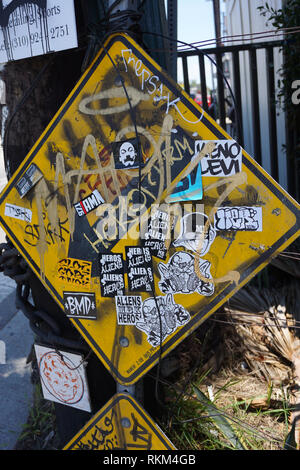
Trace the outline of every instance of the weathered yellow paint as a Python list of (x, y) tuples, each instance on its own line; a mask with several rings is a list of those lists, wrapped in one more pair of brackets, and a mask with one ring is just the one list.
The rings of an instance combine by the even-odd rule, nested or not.
[(127, 394), (119, 394), (113, 396), (111, 400), (99, 411), (85, 425), (64, 448), (63, 450), (176, 450), (173, 445), (144, 409), (140, 406), (134, 398)]
[[(194, 251), (181, 245), (175, 247), (173, 241), (168, 241), (167, 257), (164, 261), (153, 256), (154, 289), (156, 300), (160, 305), (161, 321), (169, 323), (168, 330), (161, 344), (150, 342), (150, 336), (140, 326), (118, 324), (115, 297), (101, 297), (98, 256), (104, 252), (121, 254), (125, 260), (126, 248), (139, 245), (139, 220), (134, 203), (141, 202), (144, 210), (141, 220), (150, 212), (152, 205), (166, 202), (176, 185), (191, 173), (208, 155), (211, 162), (218, 141), (231, 139), (227, 133), (192, 101), (129, 36), (116, 34), (110, 38), (2, 192), (0, 198), (0, 222), (7, 234), (63, 310), (63, 292), (95, 292), (98, 320), (74, 318), (70, 320), (116, 379), (123, 384), (133, 384), (174, 348), (280, 252), (299, 236), (299, 206), (243, 149), (241, 170), (230, 176), (202, 176), (204, 196), (200, 203), (208, 219)], [(194, 269), (197, 279), (213, 286), (214, 292), (209, 295), (204, 295), (195, 290), (188, 293), (182, 289), (171, 293), (161, 291), (162, 271), (176, 253), (189, 253), (194, 258)], [(216, 231), (213, 243), (204, 255), (200, 254), (204, 236), (213, 224), (216, 212), (219, 207), (252, 208), (262, 213), (262, 231), (225, 230)], [(141, 143), (143, 164), (140, 169), (116, 169), (111, 144), (137, 138), (137, 132)], [(75, 283), (59, 279), (58, 272), (61, 260), (68, 258), (78, 259), (92, 264), (90, 283), (76, 288)], [(33, 161), (44, 175), (22, 199), (15, 186)], [(105, 202), (81, 218), (76, 215), (74, 204), (90, 196), (96, 188)], [(6, 202), (32, 211), (31, 223), (4, 215)], [(129, 292), (128, 275), (125, 274), (125, 295), (141, 297), (144, 307), (154, 296), (154, 292)], [(111, 228), (110, 238), (117, 227), (121, 236), (115, 240), (105, 238), (103, 230), (107, 225)], [(210, 269), (211, 278), (206, 277), (199, 267), (203, 260)], [(198, 210), (174, 203), (171, 208), (186, 209), (187, 214)], [(176, 221), (175, 232), (180, 235), (182, 215)], [(196, 141), (206, 141), (204, 149), (196, 150)], [(156, 327), (162, 332), (164, 327), (156, 318)], [(174, 317), (181, 312), (181, 325)], [(123, 221), (124, 215), (130, 217), (129, 225)], [(141, 174), (141, 193), (137, 186)], [(110, 212), (113, 206), (120, 213)]]

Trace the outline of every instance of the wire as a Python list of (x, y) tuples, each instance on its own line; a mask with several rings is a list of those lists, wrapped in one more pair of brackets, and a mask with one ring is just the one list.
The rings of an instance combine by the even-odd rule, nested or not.
[(228, 88), (232, 98), (235, 111), (237, 120), (238, 128), (242, 129), (240, 117), (234, 94), (230, 85), (223, 71), (217, 64), (210, 56), (211, 55), (207, 54), (195, 46), (186, 42), (176, 39), (174, 39), (168, 36), (157, 33), (145, 31), (142, 31), (143, 34), (148, 34), (157, 36), (175, 42), (190, 46), (192, 48), (193, 48), (201, 54), (205, 56), (214, 64), (218, 71), (220, 73)]
[[(233, 41), (237, 41), (249, 36), (248, 40), (249, 39), (267, 37), (277, 37), (277, 35), (297, 34), (300, 29), (299, 25), (295, 27), (285, 28), (281, 31), (280, 29), (276, 29), (268, 31), (263, 31), (255, 33), (250, 33), (235, 35), (228, 35), (217, 38), (213, 38), (206, 40), (199, 41), (191, 43), (192, 46), (201, 45), (206, 45), (211, 43), (215, 44), (218, 41), (226, 42)], [(179, 45), (180, 51), (183, 51), (184, 45)]]
[(291, 259), (298, 261), (300, 261), (300, 255), (299, 257), (297, 256), (293, 256), (282, 253), (281, 253), (277, 256), (279, 256)]
[[(264, 36), (250, 38), (253, 40), (260, 39), (264, 39), (277, 38), (275, 39), (280, 40), (277, 34), (267, 34)], [(215, 41), (212, 42), (198, 45), (199, 48), (199, 46), (204, 47), (211, 46), (215, 46)], [(230, 39), (228, 40), (224, 40), (223, 43), (230, 42), (230, 43), (235, 42), (239, 42), (242, 40), (240, 39)], [(190, 48), (185, 48), (187, 49), (179, 49), (178, 52), (180, 53), (190, 51)], [(284, 36), (289, 35), (292, 33), (279, 33), (280, 36)], [(295, 34), (300, 32), (300, 28), (293, 32), (293, 34)], [(223, 46), (218, 46), (218, 49), (221, 49), (222, 47)], [(254, 46), (257, 43), (253, 43)]]
[[(140, 200), (141, 203), (141, 167), (142, 159), (141, 150), (141, 146), (135, 118), (132, 105), (123, 79), (119, 73), (119, 71), (114, 61), (107, 50), (103, 44), (101, 45), (105, 51), (118, 75), (125, 93), (129, 106), (130, 113), (131, 119), (133, 123), (138, 144), (139, 166), (139, 183), (138, 187)], [(155, 389), (155, 393), (156, 399), (161, 406), (165, 407), (164, 403), (160, 400), (158, 392), (158, 387), (160, 374), (160, 370), (162, 357), (162, 317), (159, 305), (157, 299), (153, 284), (151, 280), (147, 268), (146, 270), (149, 284), (150, 284), (153, 296), (158, 314), (159, 319), (160, 331), (159, 357), (158, 361), (156, 378)], [(145, 265), (146, 262), (144, 250), (142, 250)], [(141, 233), (141, 224), (139, 221), (140, 231)]]

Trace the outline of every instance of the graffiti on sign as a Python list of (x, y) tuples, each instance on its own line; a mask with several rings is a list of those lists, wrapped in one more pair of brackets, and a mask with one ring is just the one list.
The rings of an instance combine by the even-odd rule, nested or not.
[[(161, 341), (163, 358), (173, 349), (299, 235), (299, 205), (215, 122), (178, 86), (162, 70), (129, 35), (116, 33), (110, 37), (1, 194), (0, 203), (0, 222), (8, 236), (61, 308), (70, 316), (70, 320), (117, 381), (124, 384), (134, 384), (157, 363)], [(72, 269), (72, 282), (59, 279), (57, 268), (63, 259), (76, 259), (92, 263), (89, 286), (75, 282), (82, 277)], [(21, 197), (16, 185), (33, 164), (37, 166), (44, 176), (30, 189), (28, 200)], [(5, 205), (26, 206), (30, 201), (31, 221), (19, 222), (5, 215)], [(130, 339), (126, 348), (119, 341), (120, 335)], [(92, 311), (93, 321), (86, 320)], [(71, 273), (62, 266), (64, 275)], [(112, 261), (106, 255), (116, 255)], [(90, 293), (96, 297), (97, 302), (90, 297)]]
[(47, 245), (56, 245), (65, 242), (69, 232), (68, 228), (66, 227), (68, 219), (63, 220), (59, 219), (58, 224), (54, 226), (46, 220), (46, 214), (44, 211), (42, 214), (43, 225), (36, 223), (27, 224), (24, 229), (23, 239), (25, 243), (33, 247), (38, 246), (41, 240), (44, 240)]
[(174, 446), (162, 432), (143, 408), (137, 403), (135, 399), (127, 394), (117, 394), (84, 426), (64, 448), (64, 450), (175, 450)]

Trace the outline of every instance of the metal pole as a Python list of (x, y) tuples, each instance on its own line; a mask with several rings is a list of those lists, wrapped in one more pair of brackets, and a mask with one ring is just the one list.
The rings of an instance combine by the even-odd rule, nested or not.
[(178, 22), (178, 7), (177, 0), (168, 0), (167, 7), (167, 16), (169, 35), (171, 39), (169, 47), (170, 51), (170, 70), (172, 78), (177, 82), (177, 42), (178, 30), (177, 26)]

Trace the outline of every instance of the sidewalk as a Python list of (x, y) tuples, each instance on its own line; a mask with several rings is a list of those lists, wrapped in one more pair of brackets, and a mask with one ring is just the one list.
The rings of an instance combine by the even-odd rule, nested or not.
[[(0, 396), (0, 450), (11, 450), (13, 449), (25, 423), (27, 422), (28, 413), (32, 403), (33, 389), (30, 379), (30, 365), (26, 365), (26, 360), (31, 348), (33, 341), (33, 334), (30, 328), (28, 320), (21, 311), (17, 310), (15, 304), (15, 295), (16, 283), (11, 279), (0, 272), (0, 353)], [(0, 191), (4, 185), (6, 179), (3, 175), (3, 169), (0, 168)], [(5, 234), (0, 227), (0, 243), (5, 242)], [(2, 356), (5, 349), (5, 358)], [(2, 165), (1, 158), (0, 159), (0, 166)]]

